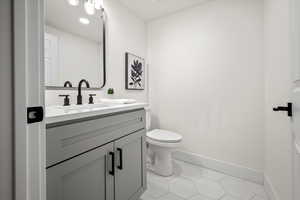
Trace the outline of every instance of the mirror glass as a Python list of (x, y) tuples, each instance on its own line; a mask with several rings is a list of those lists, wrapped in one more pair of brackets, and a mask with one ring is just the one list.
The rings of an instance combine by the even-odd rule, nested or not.
[(95, 2), (88, 0), (45, 0), (46, 8), (45, 13), (46, 15), (45, 24), (45, 83), (48, 89), (61, 89), (66, 81), (70, 81), (75, 89), (81, 79), (86, 79), (90, 84), (90, 88), (99, 88), (104, 84), (103, 76), (105, 72), (104, 68), (105, 44), (103, 34), (104, 30), (103, 9), (95, 9), (95, 7), (88, 7), (85, 2)]

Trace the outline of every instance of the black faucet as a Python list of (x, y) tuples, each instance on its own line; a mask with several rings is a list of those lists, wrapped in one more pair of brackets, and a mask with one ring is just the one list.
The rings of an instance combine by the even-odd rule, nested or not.
[(87, 81), (84, 79), (82, 79), (79, 83), (78, 88), (77, 103), (77, 105), (82, 105), (82, 97), (81, 93), (82, 83), (85, 83), (87, 88), (90, 88), (88, 81)]
[(66, 81), (64, 84), (64, 87), (71, 87), (72, 89), (72, 83), (70, 81)]

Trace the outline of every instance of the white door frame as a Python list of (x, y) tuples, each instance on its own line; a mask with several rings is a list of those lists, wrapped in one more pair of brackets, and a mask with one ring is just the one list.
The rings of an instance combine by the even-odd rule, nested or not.
[(27, 125), (27, 107), (34, 106), (44, 106), (44, 35), (44, 4), (43, 0), (13, 0), (14, 55), (14, 107), (15, 155), (15, 200), (46, 200), (45, 161), (45, 123), (41, 122)]
[[(291, 25), (291, 47), (292, 47), (291, 51), (292, 55), (291, 54), (292, 62), (292, 93), (299, 93), (300, 87), (300, 17), (300, 4), (299, 0), (289, 0), (290, 4), (291, 18), (290, 17)], [(293, 200), (298, 200), (300, 195), (299, 188), (300, 180), (299, 171), (300, 161), (299, 157), (300, 152), (299, 145), (299, 126), (294, 125), (299, 122), (299, 101), (298, 94), (295, 98), (292, 94), (292, 99), (294, 107), (294, 115), (296, 114), (292, 120), (293, 134), (292, 155), (293, 177), (292, 175), (293, 181)]]

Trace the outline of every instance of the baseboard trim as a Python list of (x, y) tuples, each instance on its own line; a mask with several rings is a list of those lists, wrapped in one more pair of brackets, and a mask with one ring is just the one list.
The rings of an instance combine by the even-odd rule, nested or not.
[(209, 158), (198, 154), (182, 151), (177, 151), (173, 153), (173, 158), (179, 160), (184, 161), (189, 163), (218, 171), (229, 175), (247, 180), (260, 184), (264, 184), (264, 177), (263, 172), (261, 172), (248, 168), (234, 164), (214, 159)]
[(280, 200), (279, 196), (273, 186), (273, 185), (268, 177), (265, 174), (264, 179), (264, 187), (267, 194), (270, 200)]

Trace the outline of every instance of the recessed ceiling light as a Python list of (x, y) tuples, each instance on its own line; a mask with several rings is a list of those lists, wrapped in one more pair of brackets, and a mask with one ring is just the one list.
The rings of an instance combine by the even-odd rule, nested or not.
[(89, 19), (82, 17), (80, 19), (79, 17), (79, 22), (85, 25), (88, 25), (90, 23)]
[(68, 3), (73, 6), (78, 6), (79, 4), (79, 0), (67, 0)]

